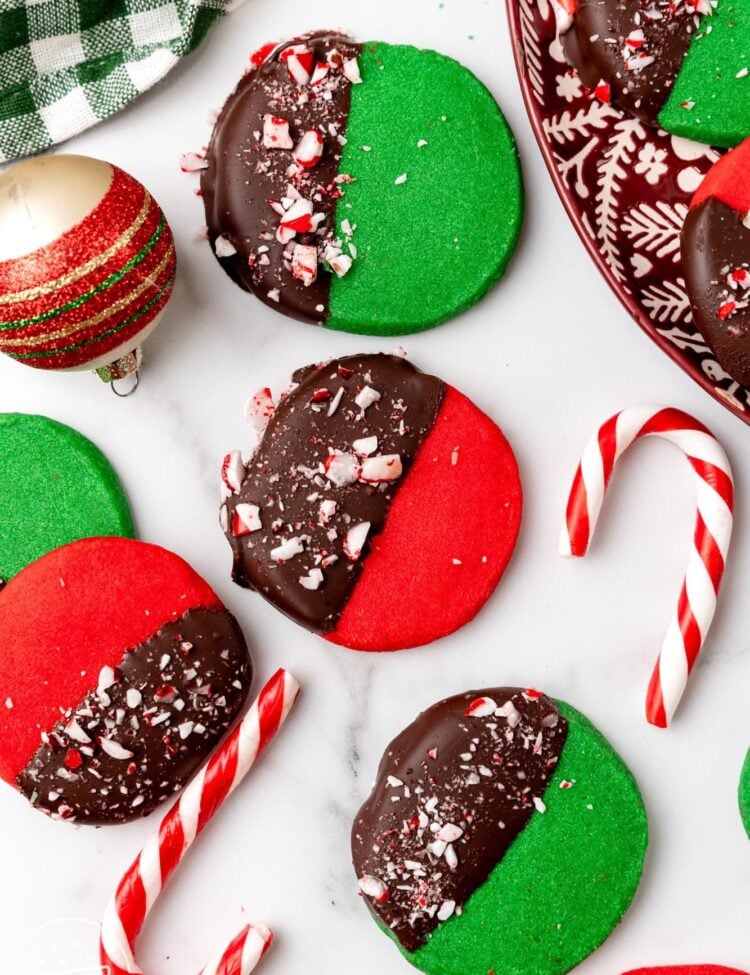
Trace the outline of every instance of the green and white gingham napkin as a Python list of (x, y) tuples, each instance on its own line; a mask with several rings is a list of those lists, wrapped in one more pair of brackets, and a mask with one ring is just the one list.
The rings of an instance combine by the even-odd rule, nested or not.
[(236, 0), (0, 0), (0, 161), (38, 153), (73, 136), (121, 109), (160, 79), (185, 55), (192, 53), (218, 18), (238, 4)]

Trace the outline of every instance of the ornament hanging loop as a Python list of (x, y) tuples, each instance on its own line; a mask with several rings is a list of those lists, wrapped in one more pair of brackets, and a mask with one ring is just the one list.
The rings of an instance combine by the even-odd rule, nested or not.
[(112, 380), (110, 383), (110, 388), (115, 395), (119, 398), (126, 398), (134, 394), (138, 387), (139, 383), (140, 371), (136, 370), (135, 372), (130, 374), (128, 378), (132, 380), (130, 386), (124, 391), (119, 390), (116, 384), (119, 380)]

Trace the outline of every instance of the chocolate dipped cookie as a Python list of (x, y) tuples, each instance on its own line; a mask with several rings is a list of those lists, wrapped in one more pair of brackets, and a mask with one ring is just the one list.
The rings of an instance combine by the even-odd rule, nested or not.
[(238, 284), (284, 315), (330, 328), (372, 335), (406, 334), (431, 327), (475, 304), (501, 277), (516, 245), (522, 221), (523, 195), (518, 155), (512, 133), (491, 94), (466, 68), (439, 53), (380, 43), (359, 43), (341, 33), (319, 32), (261, 50), (225, 105), (214, 128), (201, 178), (210, 243), (223, 268)]
[(693, 198), (681, 232), (681, 254), (687, 288), (695, 324), (725, 370), (742, 385), (750, 385), (750, 181), (747, 174), (750, 161), (750, 140), (746, 140), (714, 164)]
[(19, 572), (0, 593), (0, 777), (22, 793), (37, 808), (57, 818), (97, 825), (119, 823), (144, 816), (178, 791), (223, 736), (241, 710), (249, 692), (252, 670), (245, 640), (238, 625), (203, 579), (181, 558), (157, 546), (122, 538), (93, 538), (74, 542), (47, 554)]
[(561, 975), (576, 966), (605, 940), (627, 911), (640, 879), (647, 842), (647, 822), (641, 796), (632, 775), (600, 734), (579, 712), (532, 689), (495, 688), (449, 697), (425, 711), (387, 746), (373, 790), (355, 818), (352, 830), (352, 855), (360, 893), (379, 927), (395, 942), (410, 963), (430, 975)]
[(233, 578), (238, 584), (257, 591), (290, 618), (334, 643), (360, 650), (395, 650), (421, 645), (447, 635), (472, 619), (493, 592), (513, 552), (521, 522), (522, 492), (517, 464), (509, 443), (495, 424), (461, 393), (434, 376), (424, 374), (398, 355), (373, 354), (347, 357), (297, 370), (287, 391), (275, 405), (265, 389), (251, 401), (251, 413), (260, 430), (258, 445), (246, 464), (237, 450), (226, 456), (222, 469), (222, 525), (233, 554)]
[(747, 53), (750, 40), (750, 8), (741, 0), (555, 0), (562, 50), (585, 84), (600, 100), (611, 102), (650, 125), (657, 126), (673, 134), (712, 145), (732, 147), (750, 134), (750, 87), (747, 83)]

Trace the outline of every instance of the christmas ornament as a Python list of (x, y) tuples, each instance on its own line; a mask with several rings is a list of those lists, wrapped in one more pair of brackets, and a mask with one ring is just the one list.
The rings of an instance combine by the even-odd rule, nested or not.
[(35, 158), (19, 163), (0, 176), (0, 351), (34, 368), (57, 370), (93, 369), (108, 383), (138, 371), (141, 360), (141, 344), (157, 324), (174, 287), (175, 251), (171, 231), (161, 208), (142, 184), (119, 168), (101, 160), (81, 156), (61, 155)]

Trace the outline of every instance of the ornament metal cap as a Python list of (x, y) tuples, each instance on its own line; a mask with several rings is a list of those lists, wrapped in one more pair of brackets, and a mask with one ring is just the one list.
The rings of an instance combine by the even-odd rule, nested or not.
[[(136, 389), (138, 385), (139, 373), (142, 364), (143, 354), (140, 346), (121, 357), (94, 370), (101, 380), (112, 385), (112, 389), (115, 394), (121, 397), (131, 395)], [(121, 392), (113, 385), (117, 381), (129, 377), (134, 375), (135, 381), (131, 388), (126, 392)]]

